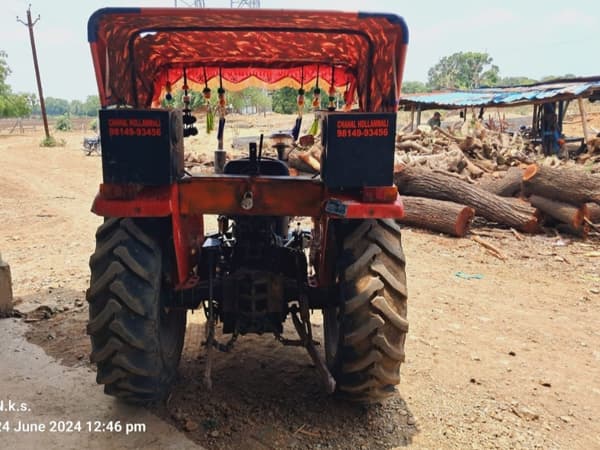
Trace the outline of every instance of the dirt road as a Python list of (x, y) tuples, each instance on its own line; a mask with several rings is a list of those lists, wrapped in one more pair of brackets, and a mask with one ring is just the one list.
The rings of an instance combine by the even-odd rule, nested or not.
[[(300, 349), (281, 346), (270, 337), (242, 337), (231, 354), (218, 354), (214, 371), (215, 390), (209, 395), (201, 385), (203, 361), (200, 349), (202, 322), (198, 313), (191, 315), (181, 367), (181, 376), (168, 403), (159, 408), (134, 412), (151, 416), (155, 425), (145, 433), (145, 447), (158, 448), (165, 435), (179, 437), (179, 429), (191, 440), (208, 448), (378, 448), (545, 448), (600, 448), (600, 262), (597, 237), (585, 242), (552, 236), (530, 236), (520, 243), (509, 231), (493, 230), (483, 237), (503, 249), (509, 260), (501, 262), (469, 239), (458, 240), (407, 229), (403, 235), (408, 262), (410, 331), (398, 397), (384, 405), (365, 408), (348, 405), (326, 397), (307, 355)], [(64, 416), (87, 414), (91, 419), (100, 407), (103, 420), (112, 416), (100, 394), (88, 365), (89, 342), (85, 333), (86, 307), (84, 297), (89, 275), (87, 261), (94, 245), (94, 232), (101, 220), (88, 212), (100, 178), (100, 158), (84, 156), (79, 149), (82, 134), (65, 134), (68, 144), (65, 148), (39, 149), (40, 135), (0, 136), (0, 251), (11, 266), (18, 309), (26, 312), (47, 304), (57, 313), (51, 319), (27, 324), (1, 324), (0, 400), (10, 398), (30, 382), (31, 393), (51, 388), (40, 377), (48, 367), (58, 367), (49, 359), (34, 365), (40, 354), (24, 343), (20, 352), (8, 351), (22, 333), (63, 364), (64, 376), (52, 375), (52, 402), (36, 405), (36, 413), (55, 420), (59, 402)], [(105, 437), (94, 435), (94, 445), (111, 447), (119, 436), (107, 432)], [(49, 441), (51, 448), (72, 445), (65, 434), (57, 434)], [(17, 369), (4, 376), (13, 358)], [(23, 435), (19, 442), (27, 444), (31, 435)]]

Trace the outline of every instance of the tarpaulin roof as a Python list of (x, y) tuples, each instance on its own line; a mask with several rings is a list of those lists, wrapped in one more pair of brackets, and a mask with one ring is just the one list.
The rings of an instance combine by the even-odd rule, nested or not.
[(105, 8), (94, 13), (88, 21), (88, 33), (102, 105), (123, 104), (146, 108), (156, 103), (167, 82), (173, 83), (181, 79), (185, 67), (189, 80), (202, 84), (220, 75), (224, 81), (238, 84), (255, 78), (267, 84), (275, 85), (286, 79), (305, 86), (319, 78), (329, 84), (333, 80), (335, 86), (349, 86), (357, 91), (361, 109), (373, 111), (392, 111), (397, 109), (409, 32), (402, 17), (387, 14), (317, 11), (247, 9), (139, 8)]
[(502, 107), (538, 103), (543, 103), (560, 100), (568, 100), (580, 97), (600, 96), (600, 77), (590, 77), (560, 80), (556, 80), (524, 86), (484, 88), (464, 91), (453, 91), (403, 95), (400, 100), (401, 105), (418, 107), (422, 110), (438, 108), (445, 108), (449, 109), (467, 107), (497, 106)]

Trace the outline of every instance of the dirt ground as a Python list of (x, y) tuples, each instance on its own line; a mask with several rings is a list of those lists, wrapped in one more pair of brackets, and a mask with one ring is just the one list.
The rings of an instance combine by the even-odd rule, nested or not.
[[(326, 396), (307, 354), (301, 349), (282, 346), (269, 336), (242, 336), (231, 353), (216, 356), (213, 393), (206, 393), (201, 383), (204, 361), (200, 345), (203, 329), (202, 312), (190, 314), (179, 379), (168, 402), (148, 411), (186, 434), (189, 439), (210, 449), (241, 448), (247, 449), (286, 448), (384, 449), (407, 446), (426, 449), (503, 448), (581, 449), (600, 448), (600, 241), (596, 235), (584, 241), (554, 234), (530, 236), (519, 242), (510, 231), (480, 227), (483, 238), (501, 248), (509, 259), (500, 261), (470, 239), (455, 239), (411, 229), (404, 230), (403, 238), (408, 264), (410, 328), (398, 396), (381, 406), (357, 407)], [(102, 220), (90, 213), (90, 206), (101, 178), (101, 158), (84, 155), (79, 146), (85, 131), (60, 134), (68, 143), (62, 148), (40, 148), (40, 128), (23, 135), (0, 133), (0, 253), (11, 266), (17, 310), (28, 313), (45, 304), (53, 316), (44, 320), (44, 309), (31, 313), (22, 328), (28, 339), (66, 367), (72, 367), (75, 379), (54, 379), (57, 384), (93, 382), (94, 374), (88, 368), (89, 341), (85, 333), (87, 307), (84, 294), (89, 278), (88, 259), (94, 247), (94, 231)], [(91, 387), (89, 399), (82, 396), (77, 408), (95, 410), (100, 387)], [(0, 379), (0, 400), (6, 399), (19, 377)], [(238, 126), (238, 135), (258, 134), (260, 128)], [(195, 144), (211, 146), (209, 138), (199, 137)], [(165, 433), (165, 428), (155, 427), (147, 433)], [(15, 360), (28, 355), (14, 352)], [(15, 337), (2, 335), (1, 342)], [(61, 395), (71, 395), (66, 387)]]

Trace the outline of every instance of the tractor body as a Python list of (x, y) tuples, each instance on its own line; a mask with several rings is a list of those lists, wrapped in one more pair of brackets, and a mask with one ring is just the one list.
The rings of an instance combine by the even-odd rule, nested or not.
[[(207, 318), (206, 350), (229, 350), (237, 335), (271, 333), (284, 343), (285, 320), (291, 316), (302, 346), (306, 346), (330, 392), (337, 391), (359, 401), (375, 401), (390, 395), (398, 381), (406, 331), (406, 283), (399, 228), (392, 219), (403, 216), (402, 202), (393, 181), (396, 111), (408, 37), (404, 20), (394, 15), (300, 11), (114, 8), (97, 11), (89, 20), (88, 31), (102, 107), (99, 117), (102, 148), (103, 181), (91, 210), (106, 220), (98, 231), (96, 252), (91, 256), (90, 315), (88, 330), (92, 340), (92, 361), (98, 365), (98, 380), (109, 394), (134, 402), (152, 401), (166, 395), (181, 354), (187, 309), (204, 308)], [(320, 112), (322, 155), (319, 176), (292, 176), (285, 158), (262, 156), (262, 143), (251, 143), (246, 157), (227, 162), (221, 173), (191, 176), (184, 168), (185, 137), (197, 133), (192, 108), (166, 108), (160, 103), (177, 83), (186, 93), (192, 83), (208, 90), (218, 79), (221, 97), (224, 83), (231, 90), (257, 79), (266, 86), (279, 86), (285, 80), (298, 89), (328, 78), (330, 95), (343, 88), (346, 109)], [(309, 310), (323, 310), (325, 336), (322, 344), (313, 340)], [(207, 235), (204, 228), (205, 215), (217, 215), (218, 230)], [(226, 106), (221, 104), (217, 143), (222, 150)], [(233, 338), (226, 344), (216, 341), (216, 326)], [(310, 218), (311, 228), (300, 227), (300, 218)], [(204, 376), (210, 388), (209, 368)]]

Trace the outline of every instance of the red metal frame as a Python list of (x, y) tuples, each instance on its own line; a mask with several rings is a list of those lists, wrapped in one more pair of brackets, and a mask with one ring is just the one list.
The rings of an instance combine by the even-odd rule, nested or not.
[[(321, 241), (318, 281), (320, 285), (327, 285), (331, 280), (326, 255), (329, 220), (342, 219), (401, 218), (405, 212), (399, 195), (393, 203), (366, 203), (361, 201), (359, 195), (342, 194), (328, 191), (320, 181), (295, 177), (241, 176), (217, 175), (187, 178), (170, 186), (142, 188), (134, 195), (123, 198), (108, 197), (105, 193), (120, 192), (119, 186), (101, 185), (100, 193), (95, 198), (92, 209), (95, 214), (106, 217), (172, 217), (173, 237), (177, 267), (177, 288), (193, 284), (192, 271), (195, 256), (204, 238), (203, 214), (293, 216), (313, 217), (315, 225), (320, 227)], [(325, 209), (327, 202), (332, 200), (345, 209), (345, 213), (337, 214), (328, 213)], [(252, 193), (252, 207), (247, 209), (242, 206), (242, 200), (247, 193)]]

